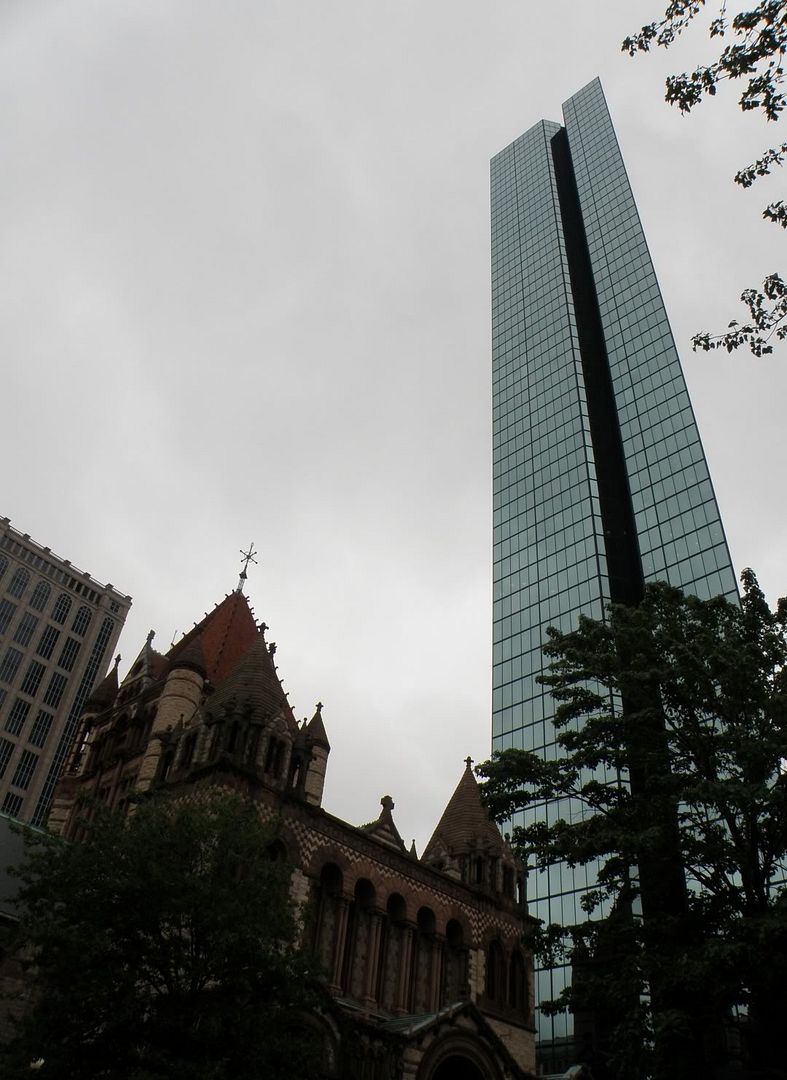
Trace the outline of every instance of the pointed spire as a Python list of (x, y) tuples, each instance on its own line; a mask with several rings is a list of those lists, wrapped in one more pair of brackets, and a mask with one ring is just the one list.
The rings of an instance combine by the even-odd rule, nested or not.
[(98, 714), (111, 706), (114, 701), (118, 691), (118, 670), (120, 659), (119, 654), (115, 660), (113, 667), (93, 691), (83, 707), (83, 712)]
[(322, 718), (322, 702), (318, 702), (316, 706), (314, 715), (308, 724), (306, 730), (307, 734), (313, 743), (321, 745), (330, 751), (330, 745)]
[(229, 674), (244, 654), (258, 639), (258, 631), (245, 595), (236, 591), (228, 595), (166, 653), (170, 666), (174, 665), (195, 640), (199, 639), (205, 671), (212, 684), (216, 687)]
[(472, 769), (472, 757), (465, 758), (465, 769), (455, 790), (437, 826), (424, 851), (421, 861), (427, 861), (442, 848), (453, 856), (467, 854), (472, 850), (485, 849), (501, 852), (505, 850), (503, 838), (482, 802), (479, 787)]
[(246, 650), (209, 699), (208, 706), (211, 712), (219, 710), (232, 700), (250, 705), (253, 710), (262, 717), (277, 715), (284, 717), (293, 734), (297, 734), (298, 725), (263, 637), (255, 631), (255, 640)]

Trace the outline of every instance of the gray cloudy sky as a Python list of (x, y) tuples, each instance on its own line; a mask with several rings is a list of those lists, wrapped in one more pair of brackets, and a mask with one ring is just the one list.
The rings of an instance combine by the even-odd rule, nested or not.
[(240, 548), (253, 538), (264, 554), (247, 587), (258, 617), (270, 625), (281, 673), (299, 717), (321, 697), (332, 748), (324, 805), (354, 823), (376, 818), (382, 793), (393, 795), (400, 831), (423, 847), (461, 773), (464, 756), (488, 756), (490, 718), (490, 352), (488, 158), (540, 118), (561, 119), (560, 103), (598, 73), (602, 78), (679, 345), (737, 568), (754, 565), (771, 598), (786, 592), (783, 417), (787, 358), (693, 356), (687, 344), (693, 329), (719, 329), (738, 311), (733, 298), (785, 262), (778, 229), (758, 219), (779, 183), (742, 193), (730, 175), (778, 137), (757, 116), (740, 117), (728, 92), (684, 119), (663, 103), (663, 75), (711, 56), (711, 44), (696, 32), (674, 53), (631, 61), (619, 52), (620, 39), (664, 7), (665, 0), (492, 0), (232, 0), (4, 0), (0, 6), (0, 306), (4, 481), (0, 510), (15, 526), (135, 599), (120, 647), (128, 667), (151, 626), (161, 649), (236, 585)]

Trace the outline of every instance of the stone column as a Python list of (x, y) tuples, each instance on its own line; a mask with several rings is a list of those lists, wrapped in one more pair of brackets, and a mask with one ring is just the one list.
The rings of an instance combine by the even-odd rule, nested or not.
[(341, 979), (347, 929), (350, 901), (347, 897), (342, 896), (335, 899), (335, 934), (332, 976), (330, 986), (331, 991), (338, 994), (342, 991)]
[(396, 995), (396, 1002), (394, 1012), (400, 1015), (408, 1012), (410, 1008), (409, 997), (409, 992), (412, 970), (414, 937), (415, 939), (415, 927), (408, 925), (403, 925), (402, 932), (399, 978)]
[(431, 948), (428, 999), (429, 1011), (436, 1012), (440, 1008), (443, 977), (444, 948), (445, 940), (442, 936), (435, 934), (430, 942)]
[(376, 992), (380, 946), (383, 923), (383, 914), (375, 911), (369, 913), (369, 922), (367, 934), (367, 946), (366, 965), (362, 1000), (364, 1005), (370, 1008), (376, 1004)]

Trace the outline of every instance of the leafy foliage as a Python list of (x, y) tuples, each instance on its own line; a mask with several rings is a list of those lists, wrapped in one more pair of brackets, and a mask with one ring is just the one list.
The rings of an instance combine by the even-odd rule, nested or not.
[[(762, 0), (750, 9), (728, 18), (726, 0), (722, 0), (709, 26), (709, 37), (723, 39), (732, 36), (732, 42), (725, 45), (715, 60), (694, 70), (667, 77), (666, 100), (686, 113), (708, 96), (715, 96), (719, 83), (725, 80), (745, 80), (738, 106), (745, 112), (761, 111), (768, 121), (778, 121), (786, 105), (784, 60), (787, 49), (787, 0)], [(757, 357), (773, 352), (772, 341), (787, 337), (787, 285), (779, 274), (770, 274), (761, 287), (744, 290), (740, 300), (749, 308), (750, 319), (743, 327), (733, 320), (725, 333), (714, 335), (704, 332), (694, 335), (693, 348), (707, 351), (722, 348), (730, 352), (745, 344)], [(623, 41), (622, 48), (632, 56), (649, 50), (653, 44), (668, 48), (706, 8), (705, 0), (671, 0), (662, 19), (651, 22)], [(745, 188), (783, 164), (787, 143), (766, 150), (758, 160), (738, 171), (734, 182)], [(778, 199), (762, 210), (765, 219), (787, 228), (787, 204)]]
[(552, 628), (545, 651), (552, 661), (545, 680), (558, 704), (555, 722), (562, 757), (552, 760), (509, 748), (481, 766), (484, 797), (496, 819), (508, 820), (520, 811), (558, 800), (560, 820), (548, 822), (542, 817), (513, 829), (513, 843), (538, 871), (560, 864), (601, 866), (595, 882), (584, 894), (583, 906), (593, 919), (575, 925), (542, 927), (536, 945), (547, 966), (573, 961), (576, 983), (552, 1008), (593, 1008), (611, 1016), (617, 1076), (677, 1076), (673, 1039), (694, 1030), (708, 1056), (707, 1036), (737, 1004), (749, 1009), (753, 1054), (777, 1062), (782, 1048), (774, 1046), (778, 1012), (787, 1002), (772, 956), (787, 949), (787, 803), (787, 601), (771, 613), (751, 571), (745, 571), (741, 606), (721, 598), (703, 601), (664, 584), (649, 585), (639, 607), (611, 606), (606, 623), (581, 617), (577, 630), (563, 635)]
[(311, 1044), (302, 1034), (303, 1010), (316, 1000), (311, 963), (297, 945), (298, 929), (288, 894), (288, 870), (268, 856), (269, 837), (252, 806), (234, 797), (214, 794), (201, 801), (169, 801), (159, 797), (141, 803), (129, 819), (97, 808), (82, 842), (71, 844), (49, 835), (30, 835), (20, 878), (21, 937), (19, 943), (32, 959), (38, 1000), (13, 1041), (2, 1049), (0, 1071), (4, 1077), (29, 1077), (31, 1060), (39, 1063), (37, 1077), (151, 1080), (174, 1076), (188, 1080), (252, 1080), (314, 1076)]

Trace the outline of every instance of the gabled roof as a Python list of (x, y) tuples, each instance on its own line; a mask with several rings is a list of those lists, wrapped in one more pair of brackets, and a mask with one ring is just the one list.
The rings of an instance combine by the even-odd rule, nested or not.
[(381, 812), (378, 819), (374, 822), (361, 826), (364, 832), (389, 846), (401, 851), (406, 851), (405, 845), (393, 821), (392, 812), (395, 804), (392, 798), (386, 794), (381, 800)]
[(491, 819), (481, 800), (480, 790), (472, 770), (472, 761), (468, 758), (465, 770), (422, 856), (422, 860), (427, 862), (442, 849), (450, 855), (459, 855), (478, 850), (490, 849), (501, 853), (505, 851), (505, 843), (498, 829)]
[(258, 630), (245, 595), (236, 591), (227, 596), (190, 631), (165, 654), (171, 669), (174, 661), (185, 659), (186, 652), (193, 653), (192, 644), (198, 639), (201, 647), (205, 673), (214, 686), (219, 686), (258, 638)]
[(255, 639), (208, 700), (207, 708), (213, 714), (234, 699), (240, 706), (249, 705), (259, 718), (281, 715), (291, 730), (297, 734), (298, 726), (275, 667), (272, 655), (261, 631), (255, 630)]

